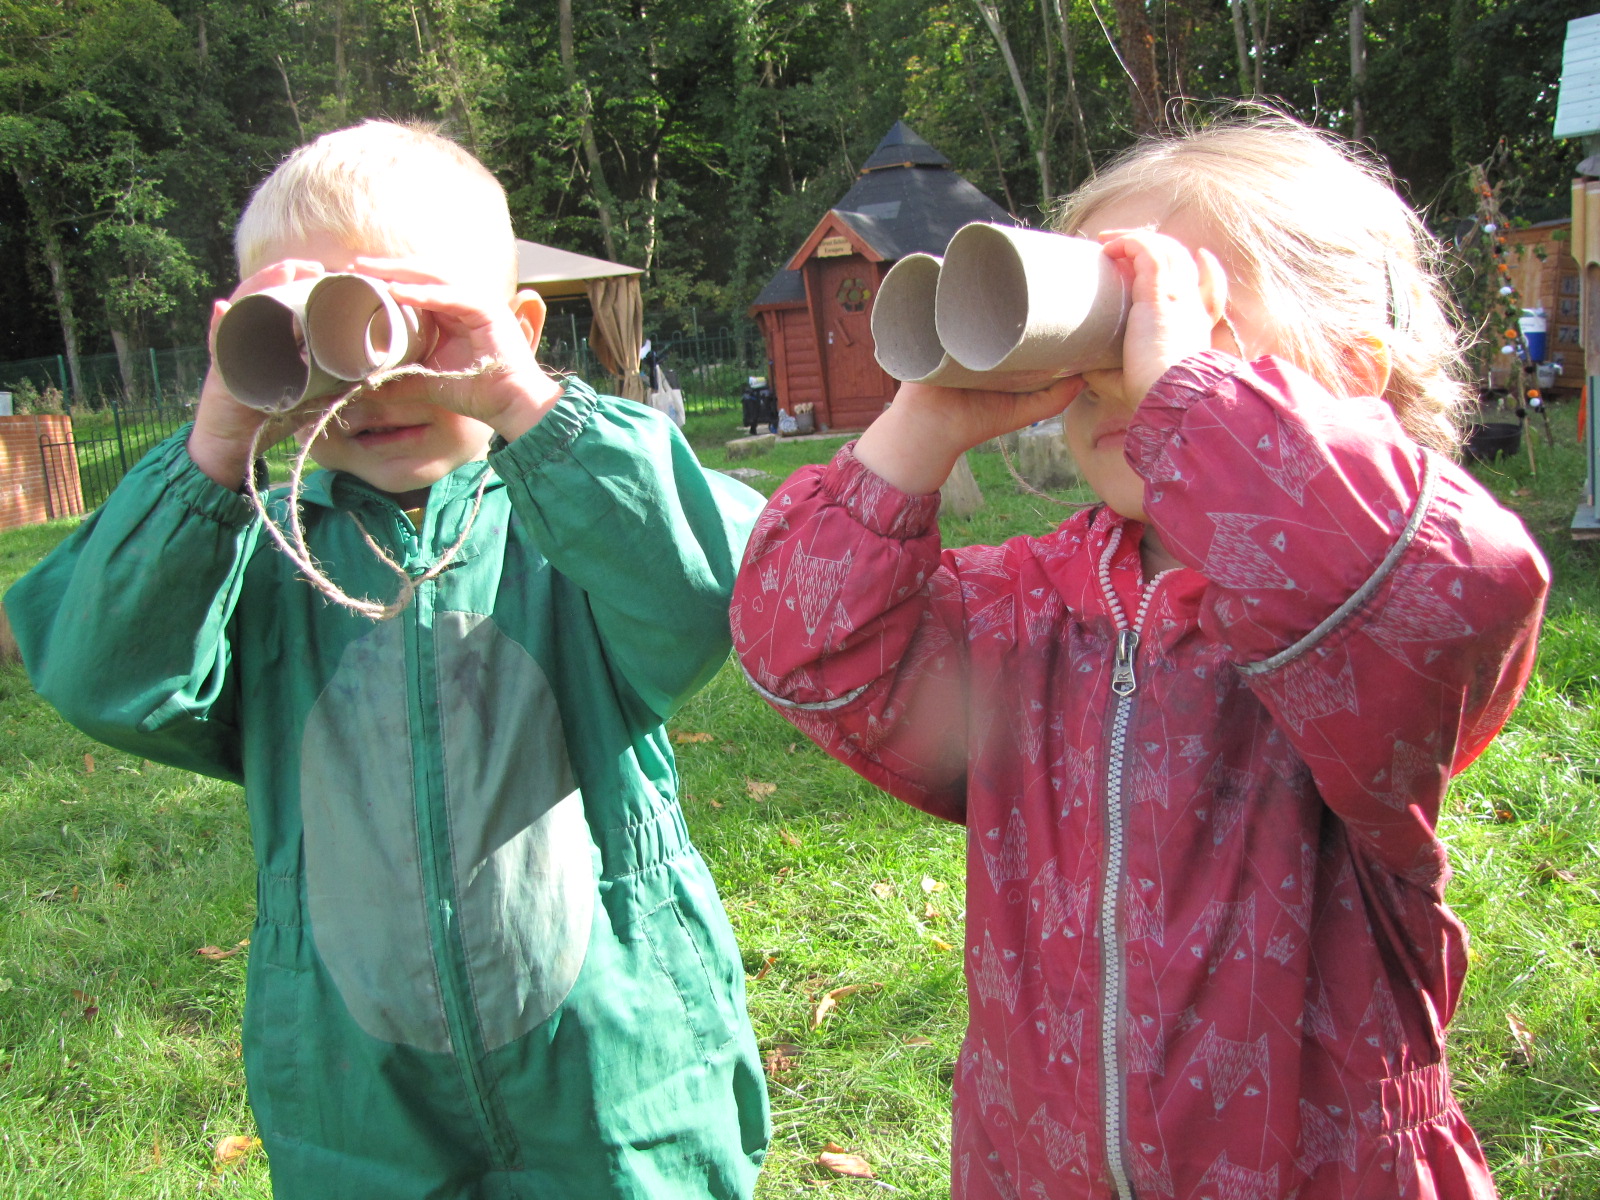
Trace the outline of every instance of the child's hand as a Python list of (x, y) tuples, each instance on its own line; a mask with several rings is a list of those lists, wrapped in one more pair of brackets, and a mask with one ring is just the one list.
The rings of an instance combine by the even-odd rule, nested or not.
[(1131, 303), (1124, 342), (1122, 371), (1127, 395), (1135, 400), (1142, 398), (1169, 367), (1189, 356), (1213, 347), (1212, 335), (1226, 308), (1227, 278), (1217, 257), (1205, 248), (1193, 251), (1176, 239), (1149, 229), (1103, 231), (1099, 234), (1106, 251), (1131, 280)]
[(544, 320), (544, 304), (535, 292), (519, 292), (509, 302), (476, 287), (454, 282), (407, 261), (363, 257), (355, 260), (354, 270), (388, 282), (394, 300), (427, 313), (435, 320), (439, 340), (423, 365), (440, 372), (460, 372), (489, 361), (500, 367), (474, 378), (425, 380), (428, 400), (489, 425), (509, 442), (539, 421), (559, 396), (562, 387), (537, 364), (535, 351)]
[(322, 263), (306, 260), (287, 260), (267, 266), (239, 283), (227, 300), (218, 300), (213, 303), (208, 339), (213, 357), (201, 390), (194, 423), (187, 444), (190, 457), (207, 476), (223, 486), (238, 492), (251, 468), (250, 452), (253, 440), (261, 452), (293, 432), (305, 415), (297, 412), (292, 418), (267, 413), (243, 404), (229, 393), (215, 362), (215, 336), (219, 322), (232, 305), (245, 296), (325, 273)]
[(1074, 376), (1058, 381), (1045, 390), (1029, 393), (982, 391), (902, 383), (890, 408), (875, 420), (856, 443), (855, 456), (872, 471), (901, 490), (913, 494), (924, 494), (939, 490), (963, 452), (989, 439), (1061, 413), (1084, 386), (1081, 378)]

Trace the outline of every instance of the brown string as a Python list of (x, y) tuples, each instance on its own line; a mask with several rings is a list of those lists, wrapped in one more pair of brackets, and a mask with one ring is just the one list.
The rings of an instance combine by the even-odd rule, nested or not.
[[(254, 470), (246, 471), (245, 490), (249, 503), (279, 550), (293, 563), (309, 583), (332, 602), (376, 621), (389, 620), (409, 606), (418, 587), (446, 571), (466, 540), (480, 511), (489, 477), (487, 468), (480, 479), (472, 509), (459, 537), (430, 568), (414, 578), (375, 541), (355, 513), (348, 513), (368, 547), (400, 580), (399, 594), (389, 604), (351, 597), (324, 573), (306, 543), (301, 511), (304, 469), (311, 449), (341, 409), (354, 400), (399, 377), (416, 376), (449, 380), (471, 380), (504, 370), (503, 364), (488, 359), (459, 372), (439, 372), (413, 364), (370, 378), (333, 403), (317, 420), (292, 462), (287, 500), (288, 536), (270, 516), (253, 478)], [(252, 435), (248, 461), (256, 461), (265, 422)]]

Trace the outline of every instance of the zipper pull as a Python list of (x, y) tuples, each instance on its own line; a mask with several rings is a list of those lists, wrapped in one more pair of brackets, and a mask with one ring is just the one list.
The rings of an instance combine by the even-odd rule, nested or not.
[(1139, 643), (1139, 635), (1135, 630), (1127, 629), (1118, 632), (1114, 669), (1111, 686), (1114, 693), (1123, 697), (1133, 694), (1137, 685), (1133, 667), (1134, 656)]

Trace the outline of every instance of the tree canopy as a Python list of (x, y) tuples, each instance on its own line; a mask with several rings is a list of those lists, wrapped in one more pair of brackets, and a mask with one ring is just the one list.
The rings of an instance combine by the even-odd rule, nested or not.
[(1369, 142), (1440, 227), (1474, 208), (1469, 169), (1487, 161), (1513, 187), (1507, 201), (1541, 217), (1563, 200), (1578, 148), (1550, 137), (1566, 21), (1590, 10), (1573, 0), (715, 0), (193, 0), (0, 0), (0, 252), (11, 267), (0, 279), (0, 359), (201, 342), (208, 297), (232, 288), (231, 230), (250, 189), (292, 147), (321, 132), (371, 116), (434, 119), (481, 157), (507, 186), (519, 235), (645, 267), (646, 305), (656, 312), (696, 306), (736, 314), (852, 180), (858, 166), (896, 119), (904, 118), (989, 196), (1031, 221), (1118, 149), (1189, 108), (1244, 95), (1271, 98), (1308, 120)]

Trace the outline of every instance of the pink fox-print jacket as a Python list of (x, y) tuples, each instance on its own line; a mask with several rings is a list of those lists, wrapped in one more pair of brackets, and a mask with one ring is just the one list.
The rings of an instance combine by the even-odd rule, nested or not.
[(1183, 567), (1143, 579), (1138, 525), (1098, 506), (1046, 536), (940, 552), (935, 496), (902, 494), (842, 450), (830, 465), (800, 471), (771, 500), (749, 545), (732, 607), (733, 638), (748, 676), (781, 713), (831, 754), (895, 796), (968, 827), (967, 979), (971, 1020), (955, 1076), (952, 1180), (956, 1199), (1392, 1200), (1494, 1196), (1482, 1154), (1451, 1093), (1443, 1038), (1466, 972), (1466, 933), (1442, 900), (1449, 868), (1434, 826), (1449, 779), (1479, 754), (1509, 716), (1530, 671), (1548, 571), (1523, 526), (1456, 466), (1410, 442), (1381, 400), (1337, 400), (1290, 365), (1205, 352), (1173, 367), (1141, 403), (1124, 450), (1144, 482), (1148, 518)]

